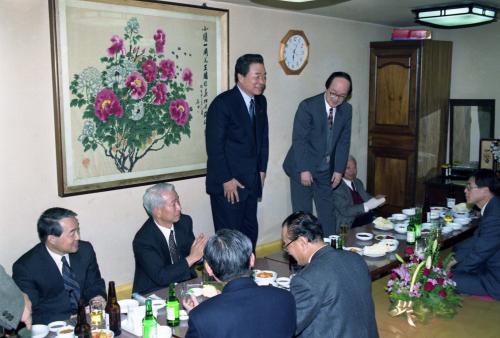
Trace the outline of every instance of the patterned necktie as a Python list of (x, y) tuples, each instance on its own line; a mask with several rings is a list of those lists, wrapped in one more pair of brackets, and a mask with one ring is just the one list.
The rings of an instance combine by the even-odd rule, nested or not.
[(250, 118), (253, 124), (255, 117), (255, 103), (253, 97), (250, 102), (249, 111)]
[(62, 269), (62, 275), (65, 289), (68, 293), (69, 300), (71, 305), (72, 313), (76, 313), (78, 307), (78, 303), (80, 299), (80, 287), (72, 270), (67, 261), (65, 255), (61, 259), (63, 264)]
[(328, 127), (331, 129), (333, 125), (333, 109), (332, 106), (329, 110), (328, 119)]
[(356, 191), (356, 189), (353, 181), (351, 181), (352, 190), (355, 191)]
[(178, 253), (176, 242), (175, 243), (174, 230), (170, 231), (169, 240), (168, 247), (169, 245), (169, 250), (172, 262), (172, 264), (173, 264), (177, 263), (180, 259), (180, 257)]

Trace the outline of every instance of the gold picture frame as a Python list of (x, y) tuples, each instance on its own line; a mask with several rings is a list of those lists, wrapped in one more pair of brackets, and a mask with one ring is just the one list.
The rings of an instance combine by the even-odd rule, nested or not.
[(205, 119), (209, 104), (216, 95), (228, 88), (228, 30), (229, 10), (155, 1), (117, 0), (49, 0), (51, 36), (57, 163), (59, 196), (65, 196), (121, 188), (204, 175), (206, 171), (205, 132)]

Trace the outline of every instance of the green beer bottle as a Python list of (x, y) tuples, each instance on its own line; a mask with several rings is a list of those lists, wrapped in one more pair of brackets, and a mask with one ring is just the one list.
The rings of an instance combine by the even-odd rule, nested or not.
[(422, 220), (422, 210), (420, 207), (416, 207), (415, 210), (415, 219), (414, 223), (415, 227), (415, 236), (416, 240), (420, 239), (421, 238)]
[(179, 325), (180, 321), (179, 317), (180, 303), (177, 297), (176, 296), (176, 292), (175, 285), (173, 282), (169, 287), (169, 296), (166, 302), (166, 320), (167, 326), (174, 327)]
[(407, 234), (406, 243), (409, 245), (414, 245), (416, 241), (416, 236), (415, 221), (414, 217), (411, 217), (409, 221), (409, 223), (407, 227)]
[(145, 316), (142, 322), (143, 326), (143, 338), (156, 338), (157, 336), (157, 321), (153, 314), (152, 305), (152, 301), (148, 298), (145, 303), (146, 307), (146, 311)]

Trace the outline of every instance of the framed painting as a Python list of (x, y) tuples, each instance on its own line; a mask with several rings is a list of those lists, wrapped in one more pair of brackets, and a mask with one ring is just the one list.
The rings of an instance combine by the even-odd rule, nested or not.
[(205, 130), (205, 119), (209, 104), (216, 95), (228, 88), (228, 10), (154, 1), (116, 0), (49, 0), (51, 35), (58, 181), (59, 196), (67, 196), (204, 175), (206, 171)]
[(499, 169), (494, 167), (495, 162), (498, 168), (498, 161), (495, 161), (492, 149), (496, 146), (497, 152), (500, 145), (500, 139), (480, 139), (480, 150), (479, 169)]

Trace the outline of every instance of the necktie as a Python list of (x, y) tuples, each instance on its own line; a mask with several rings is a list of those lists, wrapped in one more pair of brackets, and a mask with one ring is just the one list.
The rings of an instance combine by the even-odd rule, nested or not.
[(72, 311), (72, 313), (76, 313), (78, 307), (78, 303), (80, 299), (80, 287), (72, 270), (67, 261), (65, 255), (61, 259), (63, 264), (62, 269), (62, 275), (65, 289), (68, 293), (68, 295)]
[(174, 230), (170, 231), (169, 239), (169, 243), (168, 243), (170, 255), (171, 256), (172, 264), (173, 264), (177, 263), (180, 259), (177, 248), (176, 241), (175, 243)]
[(356, 191), (356, 189), (353, 181), (351, 181), (352, 190), (355, 191)]
[(332, 106), (329, 110), (328, 119), (328, 125), (330, 129), (332, 128), (333, 124), (333, 110)]
[(253, 97), (250, 102), (249, 111), (250, 118), (253, 124), (255, 117), (255, 103)]

